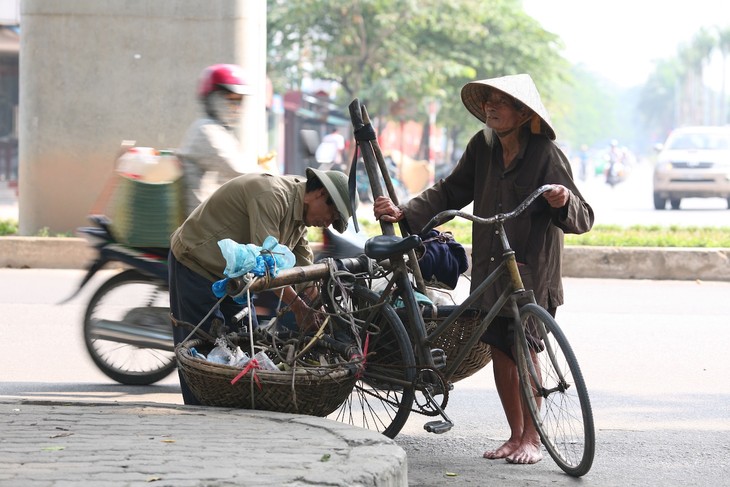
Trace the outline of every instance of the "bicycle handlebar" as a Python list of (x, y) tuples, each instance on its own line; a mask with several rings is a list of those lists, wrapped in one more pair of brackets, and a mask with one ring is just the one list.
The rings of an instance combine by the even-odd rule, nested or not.
[(500, 213), (488, 218), (484, 218), (476, 216), (470, 213), (463, 212), (459, 210), (447, 210), (440, 212), (429, 221), (421, 232), (421, 236), (425, 235), (434, 228), (458, 216), (478, 224), (491, 224), (511, 219), (519, 215), (540, 195), (555, 188), (557, 186), (549, 183), (538, 188), (512, 211), (507, 213)]

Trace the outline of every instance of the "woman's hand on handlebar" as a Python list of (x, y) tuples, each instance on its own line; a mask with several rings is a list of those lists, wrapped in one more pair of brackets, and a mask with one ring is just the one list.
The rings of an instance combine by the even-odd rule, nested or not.
[(404, 212), (399, 207), (395, 205), (391, 199), (385, 196), (380, 196), (376, 198), (373, 206), (373, 210), (376, 220), (381, 220), (385, 222), (394, 223), (401, 221), (404, 217)]
[(561, 208), (565, 206), (568, 202), (570, 198), (570, 192), (568, 188), (564, 186), (555, 184), (552, 189), (543, 193), (543, 196), (547, 201), (550, 206), (554, 208)]

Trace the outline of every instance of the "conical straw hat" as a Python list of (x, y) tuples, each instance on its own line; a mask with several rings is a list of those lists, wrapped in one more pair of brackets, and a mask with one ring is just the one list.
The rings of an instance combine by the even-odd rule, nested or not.
[(555, 141), (556, 135), (551, 125), (549, 114), (543, 104), (537, 88), (529, 74), (519, 74), (496, 78), (474, 81), (466, 84), (461, 91), (462, 101), (467, 109), (480, 121), (485, 122), (486, 117), (482, 105), (491, 89), (496, 89), (518, 100), (528, 107), (541, 118), (541, 131), (551, 139)]

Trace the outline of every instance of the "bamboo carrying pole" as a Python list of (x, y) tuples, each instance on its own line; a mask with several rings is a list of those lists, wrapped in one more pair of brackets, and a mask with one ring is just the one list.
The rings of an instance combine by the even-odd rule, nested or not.
[[(291, 285), (323, 279), (330, 275), (330, 269), (327, 263), (317, 263), (305, 266), (297, 266), (279, 271), (276, 277), (267, 276), (255, 278), (248, 289), (252, 292), (257, 292), (265, 290), (269, 290)], [(226, 293), (231, 296), (236, 296), (246, 289), (248, 282), (245, 278), (232, 278), (226, 284)], [(362, 272), (367, 270), (368, 263), (358, 258), (346, 258), (341, 260), (344, 267), (353, 272)], [(388, 263), (379, 263), (387, 267)]]
[[(380, 196), (385, 196), (380, 181), (384, 182), (390, 199), (398, 206), (399, 202), (376, 136), (371, 140), (356, 140), (360, 148), (373, 195), (373, 200)], [(371, 122), (365, 106), (360, 104), (357, 98), (351, 102), (349, 109), (353, 126), (355, 133), (367, 126), (371, 126)], [(408, 254), (408, 265), (415, 279), (416, 287), (421, 293), (425, 293), (425, 284), (413, 249)], [(380, 224), (383, 235), (395, 235), (395, 231), (392, 223), (380, 220)], [(404, 222), (399, 222), (399, 228), (402, 235), (408, 235)]]

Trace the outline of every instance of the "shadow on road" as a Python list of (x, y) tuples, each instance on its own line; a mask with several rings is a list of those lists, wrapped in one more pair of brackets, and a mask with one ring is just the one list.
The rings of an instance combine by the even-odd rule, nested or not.
[(21, 397), (28, 400), (57, 400), (61, 399), (86, 401), (101, 400), (107, 401), (118, 399), (128, 402), (138, 400), (148, 401), (152, 395), (171, 395), (169, 402), (180, 402), (180, 387), (175, 384), (169, 384), (142, 386), (128, 386), (120, 384), (66, 383), (15, 382), (17, 383), (4, 383), (0, 385), (0, 396)]

